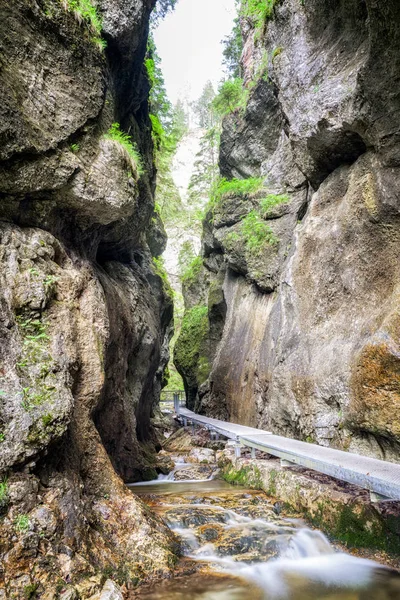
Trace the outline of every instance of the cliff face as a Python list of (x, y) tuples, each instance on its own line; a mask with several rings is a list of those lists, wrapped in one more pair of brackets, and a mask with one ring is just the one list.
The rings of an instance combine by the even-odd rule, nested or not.
[[(97, 575), (90, 585), (81, 589), (81, 597), (88, 597), (98, 589), (102, 573), (126, 582), (168, 570), (173, 562), (171, 535), (124, 486), (121, 477), (128, 481), (146, 475), (150, 465), (148, 455), (157, 442), (150, 420), (160, 387), (172, 314), (172, 301), (164, 292), (161, 279), (154, 271), (149, 246), (157, 239), (158, 250), (166, 243), (153, 218), (154, 166), (147, 102), (149, 88), (143, 65), (152, 0), (99, 1), (97, 14), (102, 20), (102, 33), (76, 8), (79, 3), (50, 0), (0, 0), (0, 356), (0, 463), (1, 549), (0, 598), (21, 598), (36, 586), (41, 598), (55, 598), (64, 585)], [(105, 135), (116, 121), (136, 141), (146, 172), (139, 178), (135, 164), (118, 139)], [(107, 40), (107, 51), (102, 51), (100, 34)]]
[[(204, 222), (203, 254), (205, 269), (211, 281), (211, 294), (202, 302), (212, 308), (216, 292), (226, 307), (221, 341), (215, 347), (215, 339), (221, 336), (221, 319), (209, 312), (208, 328), (201, 342), (212, 353), (211, 369), (189, 385), (199, 410), (302, 439), (394, 460), (399, 458), (400, 425), (397, 416), (400, 404), (399, 320), (400, 116), (400, 6), (393, 0), (382, 3), (371, 0), (305, 0), (278, 0), (263, 31), (255, 31), (251, 19), (241, 19), (246, 42), (242, 60), (250, 96), (244, 114), (238, 110), (224, 119), (220, 158), (221, 175), (228, 178), (265, 177), (263, 189), (251, 194), (224, 194)], [(270, 241), (255, 249), (243, 235), (243, 218), (259, 208)]]

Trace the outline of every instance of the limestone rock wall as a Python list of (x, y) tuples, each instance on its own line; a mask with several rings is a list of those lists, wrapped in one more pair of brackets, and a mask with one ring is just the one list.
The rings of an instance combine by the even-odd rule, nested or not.
[[(99, 1), (97, 5), (108, 49), (102, 51), (89, 24), (60, 0), (0, 0), (0, 511), (0, 599), (30, 597), (34, 592), (49, 600), (71, 585), (68, 598), (76, 598), (75, 585), (83, 598), (93, 595), (107, 576), (124, 583), (169, 571), (174, 561), (174, 545), (168, 530), (121, 483), (152, 475), (151, 454), (158, 442), (150, 421), (159, 394), (172, 316), (172, 303), (154, 269), (146, 235), (156, 237), (158, 254), (166, 243), (163, 232), (152, 223), (154, 179), (153, 152), (147, 102), (149, 86), (143, 67), (150, 11), (155, 3), (149, 0)], [(116, 121), (131, 135), (141, 153), (145, 174), (140, 178), (120, 144), (103, 136)]]
[[(256, 32), (250, 18), (241, 20), (246, 41), (242, 57), (245, 83), (254, 82), (245, 112), (236, 111), (224, 120), (220, 157), (221, 174), (228, 178), (265, 177), (263, 190), (247, 197), (226, 195), (204, 222), (203, 251), (205, 269), (223, 281), (219, 289), (227, 305), (223, 332), (208, 379), (197, 388), (197, 409), (289, 436), (397, 461), (399, 457), (400, 356), (398, 299), (400, 280), (399, 264), (400, 172), (400, 7), (397, 1), (345, 0), (283, 0), (277, 1), (262, 33)], [(261, 198), (269, 194), (286, 195), (286, 200), (262, 216), (278, 242), (265, 245), (260, 252), (251, 252), (239, 235), (241, 219), (258, 206)], [(209, 330), (213, 331), (213, 317), (209, 315)]]

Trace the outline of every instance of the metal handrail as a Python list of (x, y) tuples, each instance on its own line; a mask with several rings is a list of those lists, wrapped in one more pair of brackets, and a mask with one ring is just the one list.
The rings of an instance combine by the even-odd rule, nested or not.
[(257, 429), (233, 423), (226, 422), (202, 416), (182, 407), (178, 403), (174, 406), (177, 417), (182, 419), (185, 426), (189, 423), (198, 424), (213, 432), (234, 440), (236, 457), (240, 457), (242, 447), (251, 448), (253, 458), (257, 449), (280, 458), (282, 467), (301, 466), (328, 475), (370, 491), (372, 501), (391, 500), (400, 500), (400, 465), (347, 452), (279, 436)]

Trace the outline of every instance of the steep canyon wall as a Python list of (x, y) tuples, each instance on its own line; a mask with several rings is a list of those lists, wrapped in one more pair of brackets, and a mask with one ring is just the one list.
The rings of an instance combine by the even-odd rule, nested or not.
[[(209, 310), (191, 357), (179, 343), (176, 361), (185, 378), (190, 402), (199, 411), (306, 440), (397, 461), (399, 457), (400, 427), (399, 262), (400, 240), (400, 7), (397, 1), (355, 0), (277, 0), (261, 32), (250, 17), (240, 19), (245, 42), (242, 58), (245, 85), (250, 89), (246, 110), (238, 109), (224, 119), (220, 153), (220, 174), (227, 178), (265, 177), (263, 189), (253, 194), (226, 194), (209, 212), (204, 223), (203, 246), (204, 270), (197, 285), (186, 291), (188, 313), (199, 303)], [(280, 199), (263, 210), (262, 219), (269, 228), (270, 242), (254, 250), (242, 234), (242, 218), (262, 206), (263, 197)]]
[[(42, 599), (58, 598), (58, 592), (70, 584), (68, 599), (77, 597), (73, 586), (93, 575), (94, 580), (81, 588), (81, 598), (93, 595), (106, 575), (127, 582), (169, 571), (174, 559), (171, 535), (124, 486), (122, 481), (151, 476), (151, 453), (158, 442), (150, 420), (157, 401), (167, 357), (173, 303), (163, 288), (162, 279), (154, 272), (149, 244), (160, 254), (166, 238), (154, 213), (154, 162), (148, 106), (149, 85), (143, 64), (153, 0), (99, 0), (94, 17), (102, 20), (101, 34), (86, 14), (78, 11), (80, 3), (55, 0), (0, 0), (0, 422), (0, 553), (0, 598), (21, 598), (36, 590)], [(118, 139), (105, 135), (117, 121), (136, 143), (146, 172), (139, 178), (136, 166)]]

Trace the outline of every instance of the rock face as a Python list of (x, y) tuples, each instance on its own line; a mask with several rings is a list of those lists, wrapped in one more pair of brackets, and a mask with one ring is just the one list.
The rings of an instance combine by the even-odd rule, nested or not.
[[(158, 443), (150, 421), (160, 389), (170, 333), (172, 303), (153, 267), (146, 236), (152, 230), (158, 241), (156, 254), (166, 246), (162, 231), (154, 233), (153, 211), (154, 166), (147, 98), (149, 87), (143, 65), (150, 12), (154, 3), (148, 0), (98, 1), (97, 10), (108, 46), (103, 53), (89, 23), (60, 0), (0, 0), (0, 358), (0, 498), (1, 598), (33, 597), (34, 592), (49, 600), (65, 587), (92, 575), (98, 583), (79, 596), (83, 598), (99, 593), (106, 575), (124, 582), (167, 572), (173, 564), (173, 542), (167, 529), (125, 488), (120, 477), (131, 481), (151, 473), (151, 449)], [(141, 176), (118, 140), (104, 137), (114, 122), (131, 135), (141, 155), (145, 174)], [(64, 592), (76, 597), (73, 586)]]
[[(220, 157), (221, 174), (226, 178), (265, 177), (263, 190), (252, 196), (225, 195), (204, 222), (203, 257), (212, 284), (205, 305), (217, 294), (226, 307), (222, 323), (209, 312), (207, 332), (199, 344), (204, 346), (219, 338), (207, 376), (194, 382), (186, 376), (197, 410), (282, 434), (396, 461), (399, 457), (400, 430), (398, 417), (400, 402), (399, 292), (400, 146), (400, 7), (396, 1), (316, 0), (277, 0), (263, 31), (255, 31), (250, 18), (241, 22), (246, 41), (242, 58), (246, 85), (252, 88), (245, 112), (236, 111), (224, 119)], [(255, 252), (240, 234), (241, 219), (259, 207), (268, 206), (261, 216), (270, 233), (270, 240)], [(262, 196), (279, 200), (262, 203)]]

